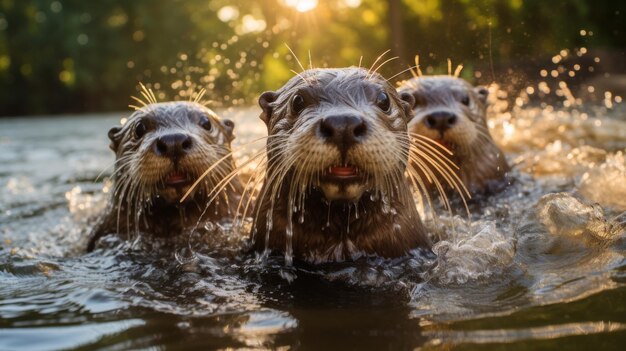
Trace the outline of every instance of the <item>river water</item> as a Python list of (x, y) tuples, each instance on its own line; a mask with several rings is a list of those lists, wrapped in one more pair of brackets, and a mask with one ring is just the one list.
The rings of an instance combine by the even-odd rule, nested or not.
[[(194, 237), (160, 243), (142, 237), (131, 242), (108, 236), (102, 249), (85, 255), (86, 237), (93, 219), (106, 203), (112, 157), (105, 132), (127, 114), (0, 119), (0, 350), (256, 348), (295, 347), (305, 349), (620, 349), (626, 342), (626, 202), (626, 116), (622, 106), (558, 109), (528, 105), (495, 111), (489, 126), (514, 167), (512, 184), (500, 194), (471, 204), (471, 218), (443, 213), (436, 222), (424, 217), (438, 241), (433, 248), (438, 257), (426, 259), (416, 255), (394, 260), (369, 259), (353, 263), (312, 266), (285, 267), (280, 260), (261, 262), (238, 251), (245, 233), (226, 223), (207, 225)], [(236, 120), (237, 146), (266, 134), (255, 107), (220, 111), (220, 115)], [(264, 145), (244, 147), (237, 155), (240, 163)]]

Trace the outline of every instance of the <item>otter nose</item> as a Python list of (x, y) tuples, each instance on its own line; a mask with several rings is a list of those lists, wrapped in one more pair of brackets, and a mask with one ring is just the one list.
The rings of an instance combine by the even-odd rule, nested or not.
[(428, 128), (437, 130), (442, 133), (449, 129), (457, 123), (457, 116), (453, 113), (442, 111), (438, 111), (440, 112), (435, 112), (430, 114), (425, 117), (424, 123)]
[(352, 115), (335, 115), (324, 117), (320, 122), (318, 128), (318, 136), (328, 142), (334, 143), (343, 152), (347, 151), (351, 146), (363, 140), (367, 134), (367, 126), (365, 122), (361, 117)]
[(191, 136), (181, 133), (164, 134), (157, 138), (153, 144), (153, 150), (156, 155), (169, 158), (176, 161), (192, 148), (192, 141)]

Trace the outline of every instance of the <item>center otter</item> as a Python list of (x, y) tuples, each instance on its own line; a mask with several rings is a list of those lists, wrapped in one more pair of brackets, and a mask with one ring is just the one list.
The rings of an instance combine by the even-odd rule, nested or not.
[(410, 150), (410, 139), (407, 134), (407, 124), (415, 98), (410, 94), (400, 94), (380, 75), (361, 68), (352, 67), (340, 69), (309, 69), (295, 76), (276, 92), (265, 92), (258, 98), (262, 111), (260, 118), (266, 123), (269, 135), (266, 150), (268, 160), (264, 184), (256, 200), (254, 221), (251, 236), (253, 248), (259, 252), (283, 252), (288, 265), (294, 258), (314, 263), (354, 260), (367, 255), (399, 257), (416, 248), (430, 248), (431, 244), (416, 210), (413, 195), (405, 176)]

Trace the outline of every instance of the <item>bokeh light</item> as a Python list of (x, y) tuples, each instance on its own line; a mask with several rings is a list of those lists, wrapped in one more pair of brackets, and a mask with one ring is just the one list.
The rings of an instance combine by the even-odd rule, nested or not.
[(307, 12), (315, 9), (318, 5), (318, 0), (284, 0), (285, 5), (294, 9), (299, 12)]

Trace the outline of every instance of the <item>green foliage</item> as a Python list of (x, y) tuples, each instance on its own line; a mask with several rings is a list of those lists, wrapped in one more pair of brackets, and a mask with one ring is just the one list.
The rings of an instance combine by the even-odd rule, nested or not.
[[(620, 48), (626, 46), (626, 4), (610, 0), (571, 0), (553, 1), (531, 0), (364, 0), (358, 1), (336, 0), (320, 1), (314, 10), (302, 13), (286, 6), (282, 0), (247, 1), (205, 0), (62, 0), (0, 0), (0, 115), (41, 114), (125, 109), (139, 82), (144, 82), (159, 92), (162, 99), (187, 98), (202, 87), (208, 89), (208, 96), (216, 105), (252, 104), (261, 91), (276, 88), (300, 69), (286, 45), (293, 50), (304, 66), (344, 66), (362, 64), (368, 68), (378, 55), (391, 48), (400, 58), (381, 69), (389, 77), (406, 68), (416, 53), (420, 54), (423, 63), (444, 71), (447, 57), (468, 67), (484, 64), (489, 60), (521, 60), (530, 57), (551, 55), (564, 48), (599, 45)], [(390, 10), (392, 3), (399, 4), (401, 10), (398, 14)], [(581, 29), (594, 32), (594, 36), (580, 36)], [(400, 23), (400, 33), (391, 29), (393, 23)]]

